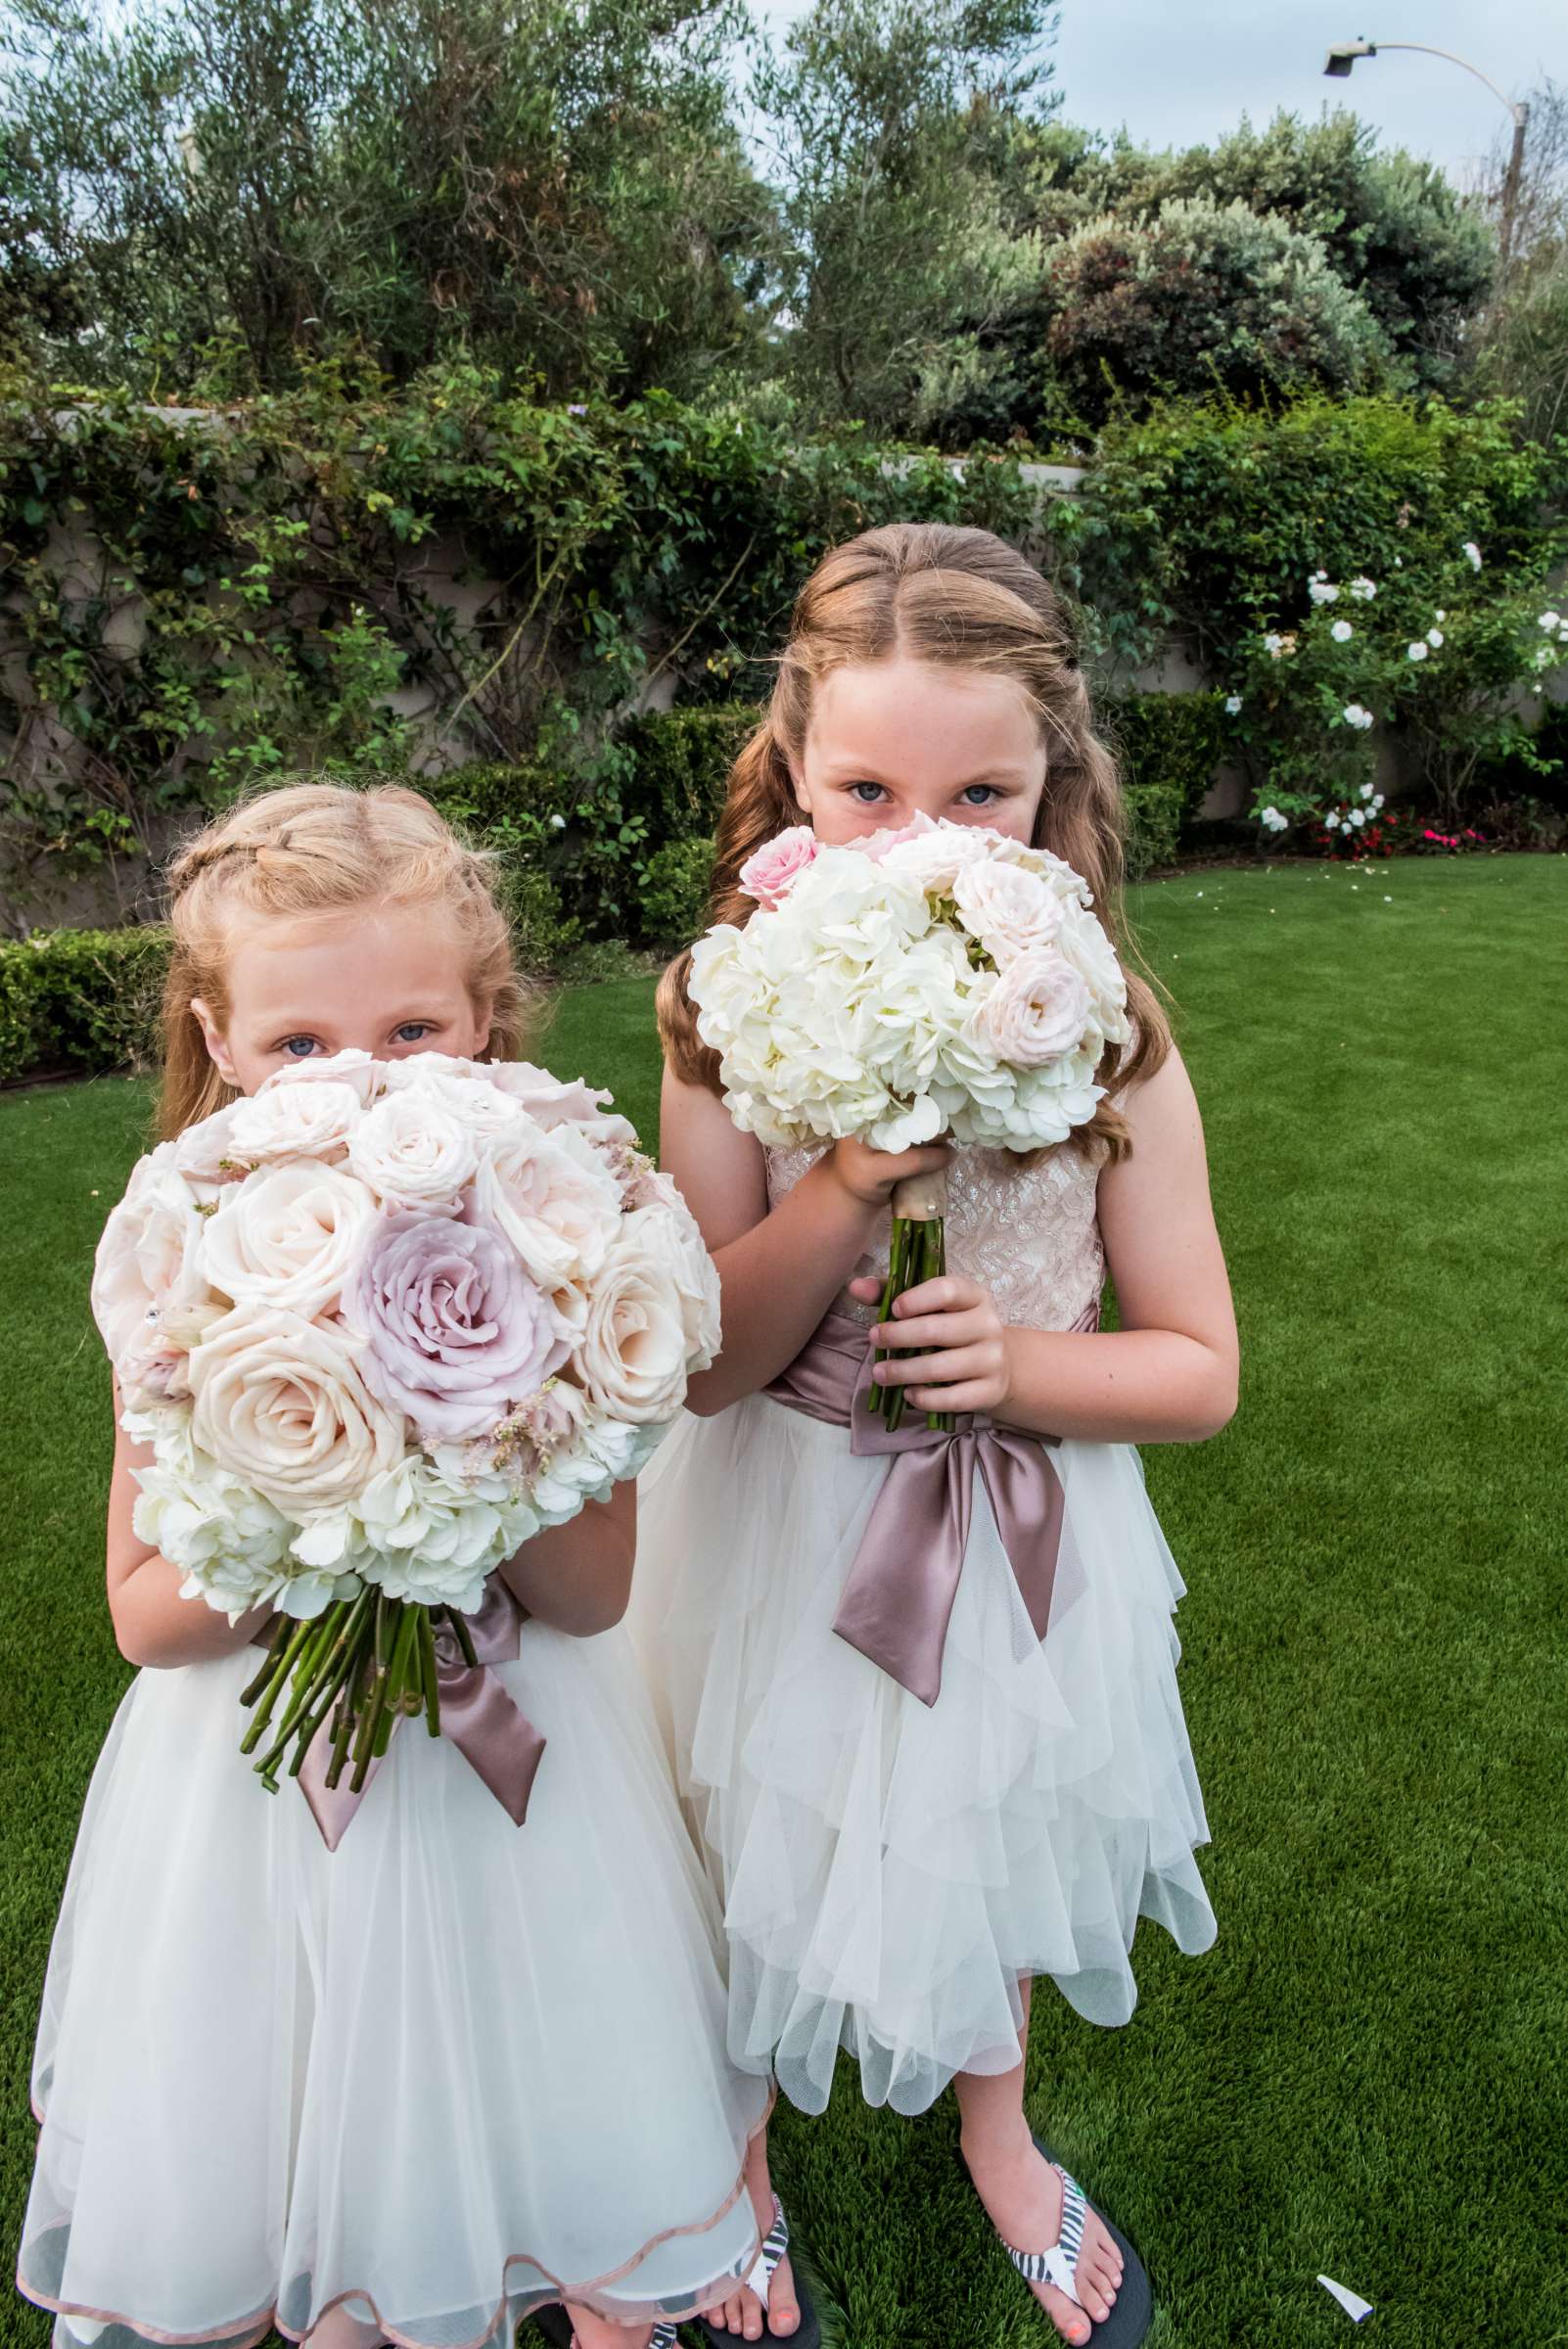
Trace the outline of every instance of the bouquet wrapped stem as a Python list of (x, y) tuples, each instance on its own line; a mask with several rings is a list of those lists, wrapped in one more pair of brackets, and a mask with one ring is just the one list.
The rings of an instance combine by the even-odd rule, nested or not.
[[(878, 1316), (888, 1321), (899, 1295), (946, 1271), (945, 1219), (947, 1191), (947, 1170), (943, 1168), (899, 1181), (893, 1190), (889, 1266)], [(891, 1433), (900, 1425), (905, 1410), (905, 1390), (899, 1386), (874, 1387), (868, 1405), (873, 1412), (884, 1417)], [(955, 1425), (952, 1413), (932, 1411), (926, 1414), (929, 1428), (951, 1434)], [(876, 1359), (902, 1359), (879, 1352)]]
[[(441, 1732), (435, 1632), (438, 1619), (449, 1626), (465, 1658), (473, 1663), (475, 1653), (467, 1625), (458, 1611), (392, 1599), (367, 1589), (351, 1599), (335, 1602), (320, 1615), (301, 1625), (280, 1616), (262, 1665), (241, 1699), (255, 1715), (241, 1743), (247, 1754), (265, 1744), (254, 1767), (268, 1791), (278, 1791), (278, 1772), (293, 1747), (287, 1774), (297, 1777), (315, 1737), (330, 1722), (332, 1742), (325, 1783), (335, 1788), (352, 1762), (351, 1789), (361, 1790), (372, 1761), (386, 1753), (398, 1714), (424, 1713), (431, 1736)], [(267, 1739), (281, 1702), (283, 1710), (276, 1731)]]

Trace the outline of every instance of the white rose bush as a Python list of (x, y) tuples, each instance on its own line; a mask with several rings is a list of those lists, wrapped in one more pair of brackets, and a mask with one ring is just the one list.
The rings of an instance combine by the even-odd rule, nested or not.
[[(1128, 1039), (1125, 977), (1082, 877), (1060, 858), (980, 827), (920, 819), (899, 831), (829, 847), (799, 826), (764, 845), (741, 871), (740, 886), (758, 907), (743, 925), (717, 924), (692, 949), (689, 986), (701, 1037), (718, 1055), (725, 1101), (737, 1125), (773, 1147), (853, 1137), (890, 1153), (941, 1139), (1025, 1151), (1059, 1142), (1092, 1119), (1105, 1088), (1095, 1080), (1107, 1047)], [(945, 1176), (901, 1182), (895, 1190), (884, 1318), (898, 1294), (945, 1269)], [(904, 1405), (902, 1388), (875, 1389), (870, 1405), (897, 1427)]]
[(1267, 627), (1232, 647), (1225, 712), (1253, 776), (1252, 816), (1267, 838), (1295, 828), (1301, 841), (1335, 854), (1386, 853), (1399, 826), (1394, 811), (1385, 816), (1373, 730), (1378, 721), (1398, 724), (1452, 830), (1458, 830), (1458, 806), (1478, 765), (1538, 764), (1523, 705), (1568, 658), (1568, 622), (1518, 560), (1489, 571), (1480, 543), (1468, 537), (1422, 561), (1419, 576), (1395, 559), (1382, 580), (1362, 571), (1345, 579), (1316, 569), (1293, 593), (1306, 609), (1296, 625)]
[(717, 1278), (689, 1212), (599, 1092), (523, 1064), (484, 1064), (427, 1053), (391, 1063), (351, 1051), (278, 1071), (260, 1087), (143, 1158), (107, 1224), (97, 1256), (93, 1308), (116, 1375), (122, 1426), (154, 1455), (136, 1474), (135, 1530), (183, 1573), (182, 1594), (231, 1617), (266, 1607), (277, 1617), (266, 1659), (244, 1696), (254, 1715), (242, 1740), (267, 1788), (300, 1770), (318, 1736), (331, 1741), (325, 1783), (361, 1789), (400, 1717), (419, 1713), (440, 1734), (436, 1637), (445, 1630), (472, 1665), (469, 1627), (490, 1574), (540, 1529), (561, 1524), (639, 1469), (683, 1403), (688, 1375), (712, 1362), (719, 1346)]

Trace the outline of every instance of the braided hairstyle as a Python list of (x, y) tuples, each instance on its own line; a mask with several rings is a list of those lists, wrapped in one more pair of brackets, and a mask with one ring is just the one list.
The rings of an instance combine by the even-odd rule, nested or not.
[(192, 1000), (201, 996), (221, 1027), (228, 1018), (227, 961), (234, 925), (240, 919), (324, 916), (375, 904), (442, 905), (454, 916), (464, 944), (468, 991), (491, 1006), (490, 1058), (514, 1058), (521, 1048), (529, 997), (514, 966), (508, 924), (494, 897), (490, 857), (465, 845), (427, 799), (412, 790), (388, 785), (362, 790), (327, 782), (297, 782), (246, 799), (205, 828), (175, 854), (167, 871), (173, 947), (163, 997), (163, 1074), (158, 1124), (166, 1139), (236, 1097), (211, 1061)]
[[(718, 825), (709, 922), (744, 925), (756, 907), (737, 886), (740, 869), (759, 846), (802, 818), (793, 786), (809, 727), (814, 688), (836, 668), (904, 658), (1010, 678), (1024, 689), (1037, 713), (1046, 752), (1046, 775), (1033, 844), (1059, 854), (1086, 879), (1101, 922), (1126, 962), (1130, 944), (1122, 904), (1126, 809), (1116, 759), (1098, 735), (1067, 611), (1036, 567), (993, 533), (977, 529), (926, 524), (889, 526), (870, 530), (827, 553), (799, 594), (766, 714), (735, 759)], [(1109, 1047), (1098, 1080), (1117, 1091), (1155, 1072), (1172, 1047), (1169, 1025), (1153, 985), (1129, 968), (1127, 976), (1132, 1037), (1126, 1048)], [(701, 1043), (688, 989), (689, 949), (666, 973), (658, 994), (661, 1032), (671, 1070), (680, 1080), (720, 1091), (716, 1056)], [(1130, 1147), (1126, 1120), (1108, 1096), (1081, 1136), (1118, 1158)]]

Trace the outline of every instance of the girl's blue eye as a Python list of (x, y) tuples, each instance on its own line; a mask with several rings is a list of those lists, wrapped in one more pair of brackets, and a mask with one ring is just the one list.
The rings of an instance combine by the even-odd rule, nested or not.
[(299, 1036), (286, 1039), (281, 1048), (285, 1055), (299, 1059), (309, 1056), (314, 1050), (314, 1039), (307, 1036)]
[(883, 796), (884, 788), (879, 784), (868, 781), (857, 781), (851, 786), (852, 792), (862, 804), (873, 805)]
[(395, 1033), (397, 1041), (415, 1043), (423, 1040), (433, 1031), (428, 1023), (409, 1022), (401, 1025)]
[(988, 805), (996, 797), (994, 786), (977, 784), (965, 788), (961, 796), (965, 804), (977, 806)]

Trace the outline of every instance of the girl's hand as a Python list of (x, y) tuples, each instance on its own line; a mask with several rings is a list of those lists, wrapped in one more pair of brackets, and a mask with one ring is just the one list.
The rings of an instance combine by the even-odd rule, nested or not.
[[(878, 1349), (910, 1353), (917, 1358), (877, 1363), (872, 1374), (878, 1386), (903, 1385), (911, 1407), (927, 1411), (1002, 1413), (1012, 1394), (1012, 1367), (1007, 1329), (988, 1289), (970, 1278), (945, 1274), (906, 1290), (894, 1302), (892, 1320), (878, 1324), (870, 1333)], [(853, 1281), (851, 1292), (863, 1303), (879, 1300), (883, 1284), (873, 1277)]]
[(906, 1178), (946, 1167), (952, 1155), (950, 1146), (943, 1144), (922, 1145), (895, 1154), (873, 1149), (855, 1138), (839, 1139), (822, 1162), (849, 1192), (868, 1206), (885, 1207), (896, 1185)]

